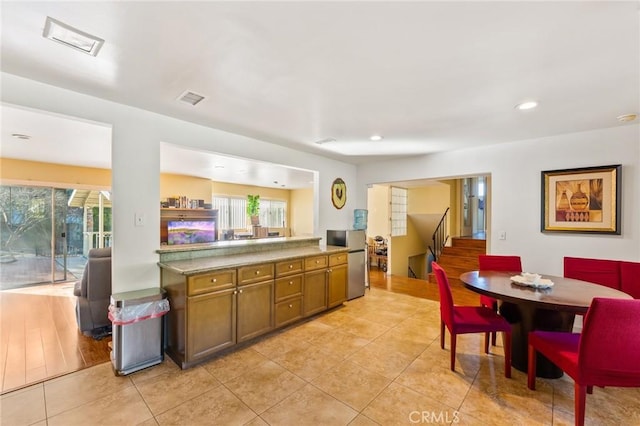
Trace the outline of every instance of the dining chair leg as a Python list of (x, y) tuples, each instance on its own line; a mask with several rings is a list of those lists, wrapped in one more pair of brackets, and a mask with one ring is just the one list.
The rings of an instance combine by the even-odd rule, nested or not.
[(575, 395), (575, 406), (574, 406), (575, 424), (577, 426), (584, 426), (585, 414), (586, 386), (574, 383)]
[(505, 378), (511, 378), (511, 362), (512, 358), (511, 333), (504, 332), (502, 336), (503, 336), (504, 351), (505, 359)]
[[(496, 346), (497, 336), (497, 332), (493, 332), (491, 336), (492, 338), (492, 342), (491, 340), (492, 346)], [(492, 310), (496, 312), (498, 312), (498, 306), (497, 302), (494, 302), (491, 307)]]
[(457, 336), (455, 333), (451, 333), (451, 352), (450, 356), (451, 361), (450, 363), (451, 371), (455, 371), (455, 356), (456, 350)]
[(488, 354), (489, 352), (489, 347), (490, 333), (488, 332), (486, 333), (484, 333), (484, 348), (485, 354)]
[(444, 321), (441, 320), (440, 329), (441, 329), (440, 336), (441, 349), (444, 349), (445, 337), (445, 325)]
[(528, 367), (527, 372), (528, 376), (527, 381), (528, 389), (535, 390), (536, 365), (536, 351), (533, 346), (529, 344), (528, 347)]

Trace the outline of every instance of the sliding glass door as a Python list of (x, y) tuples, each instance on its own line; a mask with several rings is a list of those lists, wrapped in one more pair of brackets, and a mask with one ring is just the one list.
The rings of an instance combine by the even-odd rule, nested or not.
[[(77, 191), (69, 189), (19, 186), (0, 186), (0, 289), (11, 289), (33, 284), (72, 281), (80, 278), (86, 262), (86, 254), (90, 248), (110, 245), (110, 236), (105, 238), (104, 228), (110, 229), (110, 205), (105, 209), (101, 201), (100, 208), (93, 208), (91, 194), (98, 194), (98, 199), (105, 196), (99, 191), (84, 191), (82, 199), (77, 195)], [(99, 223), (102, 227), (97, 230), (93, 222)], [(108, 222), (105, 227), (105, 216)]]

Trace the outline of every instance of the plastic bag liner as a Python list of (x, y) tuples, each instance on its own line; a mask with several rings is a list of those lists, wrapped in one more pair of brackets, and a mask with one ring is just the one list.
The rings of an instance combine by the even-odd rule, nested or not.
[(113, 325), (126, 325), (154, 318), (158, 318), (166, 314), (170, 310), (169, 299), (162, 299), (156, 301), (148, 302), (135, 305), (126, 306), (121, 308), (113, 305), (109, 305), (109, 310), (108, 317), (111, 321)]

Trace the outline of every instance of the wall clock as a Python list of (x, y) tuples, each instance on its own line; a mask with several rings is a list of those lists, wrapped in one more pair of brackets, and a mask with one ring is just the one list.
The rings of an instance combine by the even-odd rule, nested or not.
[(335, 208), (339, 209), (343, 208), (346, 203), (346, 185), (344, 181), (340, 178), (336, 178), (333, 182), (331, 188), (331, 199), (333, 204)]

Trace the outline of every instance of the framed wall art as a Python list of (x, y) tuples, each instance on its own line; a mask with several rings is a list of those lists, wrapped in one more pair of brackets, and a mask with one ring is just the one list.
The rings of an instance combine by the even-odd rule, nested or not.
[(584, 233), (621, 234), (621, 165), (604, 166), (559, 170), (547, 171), (541, 171), (541, 216), (541, 232), (563, 232)]
[(340, 178), (336, 178), (333, 182), (331, 188), (331, 199), (333, 204), (336, 209), (342, 209), (346, 203), (347, 196), (346, 191), (346, 183)]

